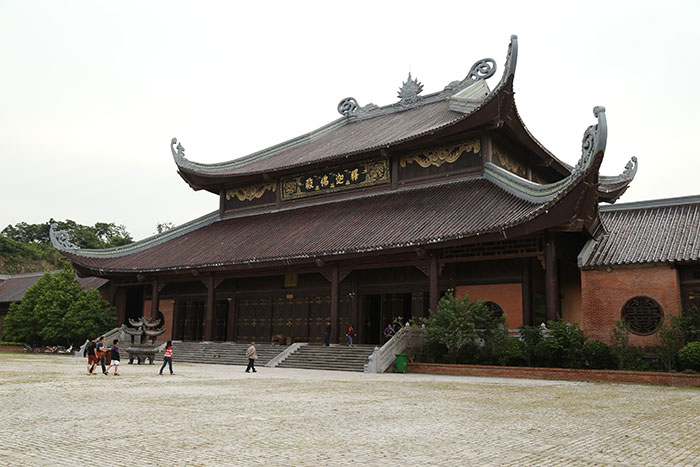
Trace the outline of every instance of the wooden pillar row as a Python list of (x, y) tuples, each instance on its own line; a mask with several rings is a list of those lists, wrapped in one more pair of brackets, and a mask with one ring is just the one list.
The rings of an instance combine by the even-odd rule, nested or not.
[(214, 275), (213, 274), (208, 277), (207, 284), (207, 303), (205, 315), (205, 328), (204, 339), (207, 341), (214, 341), (215, 312), (215, 287), (216, 287)]
[(157, 315), (159, 307), (159, 282), (157, 278), (154, 278), (152, 282), (152, 289), (150, 319), (154, 319)]
[(236, 304), (236, 296), (234, 292), (228, 299), (227, 316), (227, 325), (226, 340), (231, 342), (237, 340), (238, 328), (237, 329), (238, 321), (238, 316)]
[(546, 308), (546, 317), (548, 321), (551, 320), (556, 321), (561, 316), (560, 311), (559, 285), (558, 276), (557, 253), (556, 245), (553, 237), (548, 235), (546, 239), (545, 250), (545, 276)]
[(339, 318), (339, 274), (338, 267), (334, 265), (331, 272), (331, 308), (330, 312), (331, 330), (331, 343), (338, 344)]
[(531, 263), (530, 259), (525, 259), (522, 268), (522, 296), (523, 318), (523, 325), (534, 325), (534, 317), (532, 283), (532, 278)]
[(436, 313), (439, 300), (439, 288), (438, 281), (439, 271), (437, 254), (432, 254), (430, 257), (429, 275), (430, 295), (429, 299), (430, 301), (430, 307), (431, 313)]

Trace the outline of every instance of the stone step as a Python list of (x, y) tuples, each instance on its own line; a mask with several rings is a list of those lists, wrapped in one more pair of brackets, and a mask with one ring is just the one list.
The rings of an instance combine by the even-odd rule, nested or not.
[(354, 347), (340, 346), (334, 346), (330, 347), (309, 345), (302, 347), (282, 362), (278, 367), (285, 368), (318, 369), (323, 370), (352, 371), (360, 372), (364, 370), (364, 365), (367, 363), (369, 355), (373, 352), (375, 346), (358, 346)]

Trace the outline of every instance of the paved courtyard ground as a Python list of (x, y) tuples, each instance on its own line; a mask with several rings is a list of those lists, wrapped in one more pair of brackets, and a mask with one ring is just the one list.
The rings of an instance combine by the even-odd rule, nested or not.
[(158, 376), (158, 365), (122, 365), (122, 376), (86, 376), (86, 359), (64, 356), (0, 353), (0, 465), (104, 466), (171, 465), (475, 465), (577, 465), (700, 465), (700, 390), (688, 388), (400, 374), (370, 375), (339, 372), (260, 368), (257, 374), (244, 374), (244, 367), (174, 363), (175, 375)]

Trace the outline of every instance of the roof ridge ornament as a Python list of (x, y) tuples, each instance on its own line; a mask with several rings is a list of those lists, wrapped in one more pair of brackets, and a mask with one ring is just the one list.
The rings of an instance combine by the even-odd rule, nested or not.
[(177, 138), (173, 137), (171, 141), (171, 151), (175, 160), (177, 161), (179, 160), (181, 161), (186, 159), (185, 154), (185, 148), (179, 143), (178, 142)]
[[(584, 133), (582, 141), (582, 152), (580, 158), (572, 172), (572, 176), (575, 178), (585, 173), (592, 165), (598, 154), (604, 153), (607, 140), (607, 123), (605, 113), (605, 107), (601, 106), (596, 106), (593, 110), (594, 115), (598, 120), (597, 124), (589, 126)], [(602, 163), (602, 155), (600, 158)]]
[(51, 222), (49, 235), (53, 246), (57, 249), (62, 250), (76, 250), (80, 248), (78, 246), (71, 242), (71, 238), (69, 233), (64, 230), (55, 230), (59, 227), (56, 222), (52, 223)]
[(485, 58), (478, 61), (473, 64), (468, 75), (466, 79), (473, 81), (476, 81), (480, 79), (487, 79), (494, 75), (496, 71), (497, 66), (495, 60), (491, 58)]
[(421, 98), (419, 95), (423, 89), (423, 84), (419, 82), (416, 78), (412, 78), (410, 71), (406, 82), (403, 82), (398, 92), (397, 96), (401, 100), (396, 104), (402, 107), (410, 107), (415, 105), (419, 102)]
[(346, 117), (350, 117), (351, 116), (356, 115), (359, 108), (359, 106), (356, 99), (352, 97), (348, 97), (341, 100), (338, 105), (337, 109), (340, 114)]

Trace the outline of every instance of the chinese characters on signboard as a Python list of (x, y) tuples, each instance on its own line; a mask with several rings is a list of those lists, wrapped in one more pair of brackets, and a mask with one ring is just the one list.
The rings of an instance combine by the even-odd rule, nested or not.
[(358, 163), (351, 166), (328, 171), (287, 178), (282, 180), (282, 199), (287, 200), (301, 198), (318, 194), (334, 192), (348, 189), (371, 186), (390, 182), (388, 161), (384, 159), (376, 159)]

